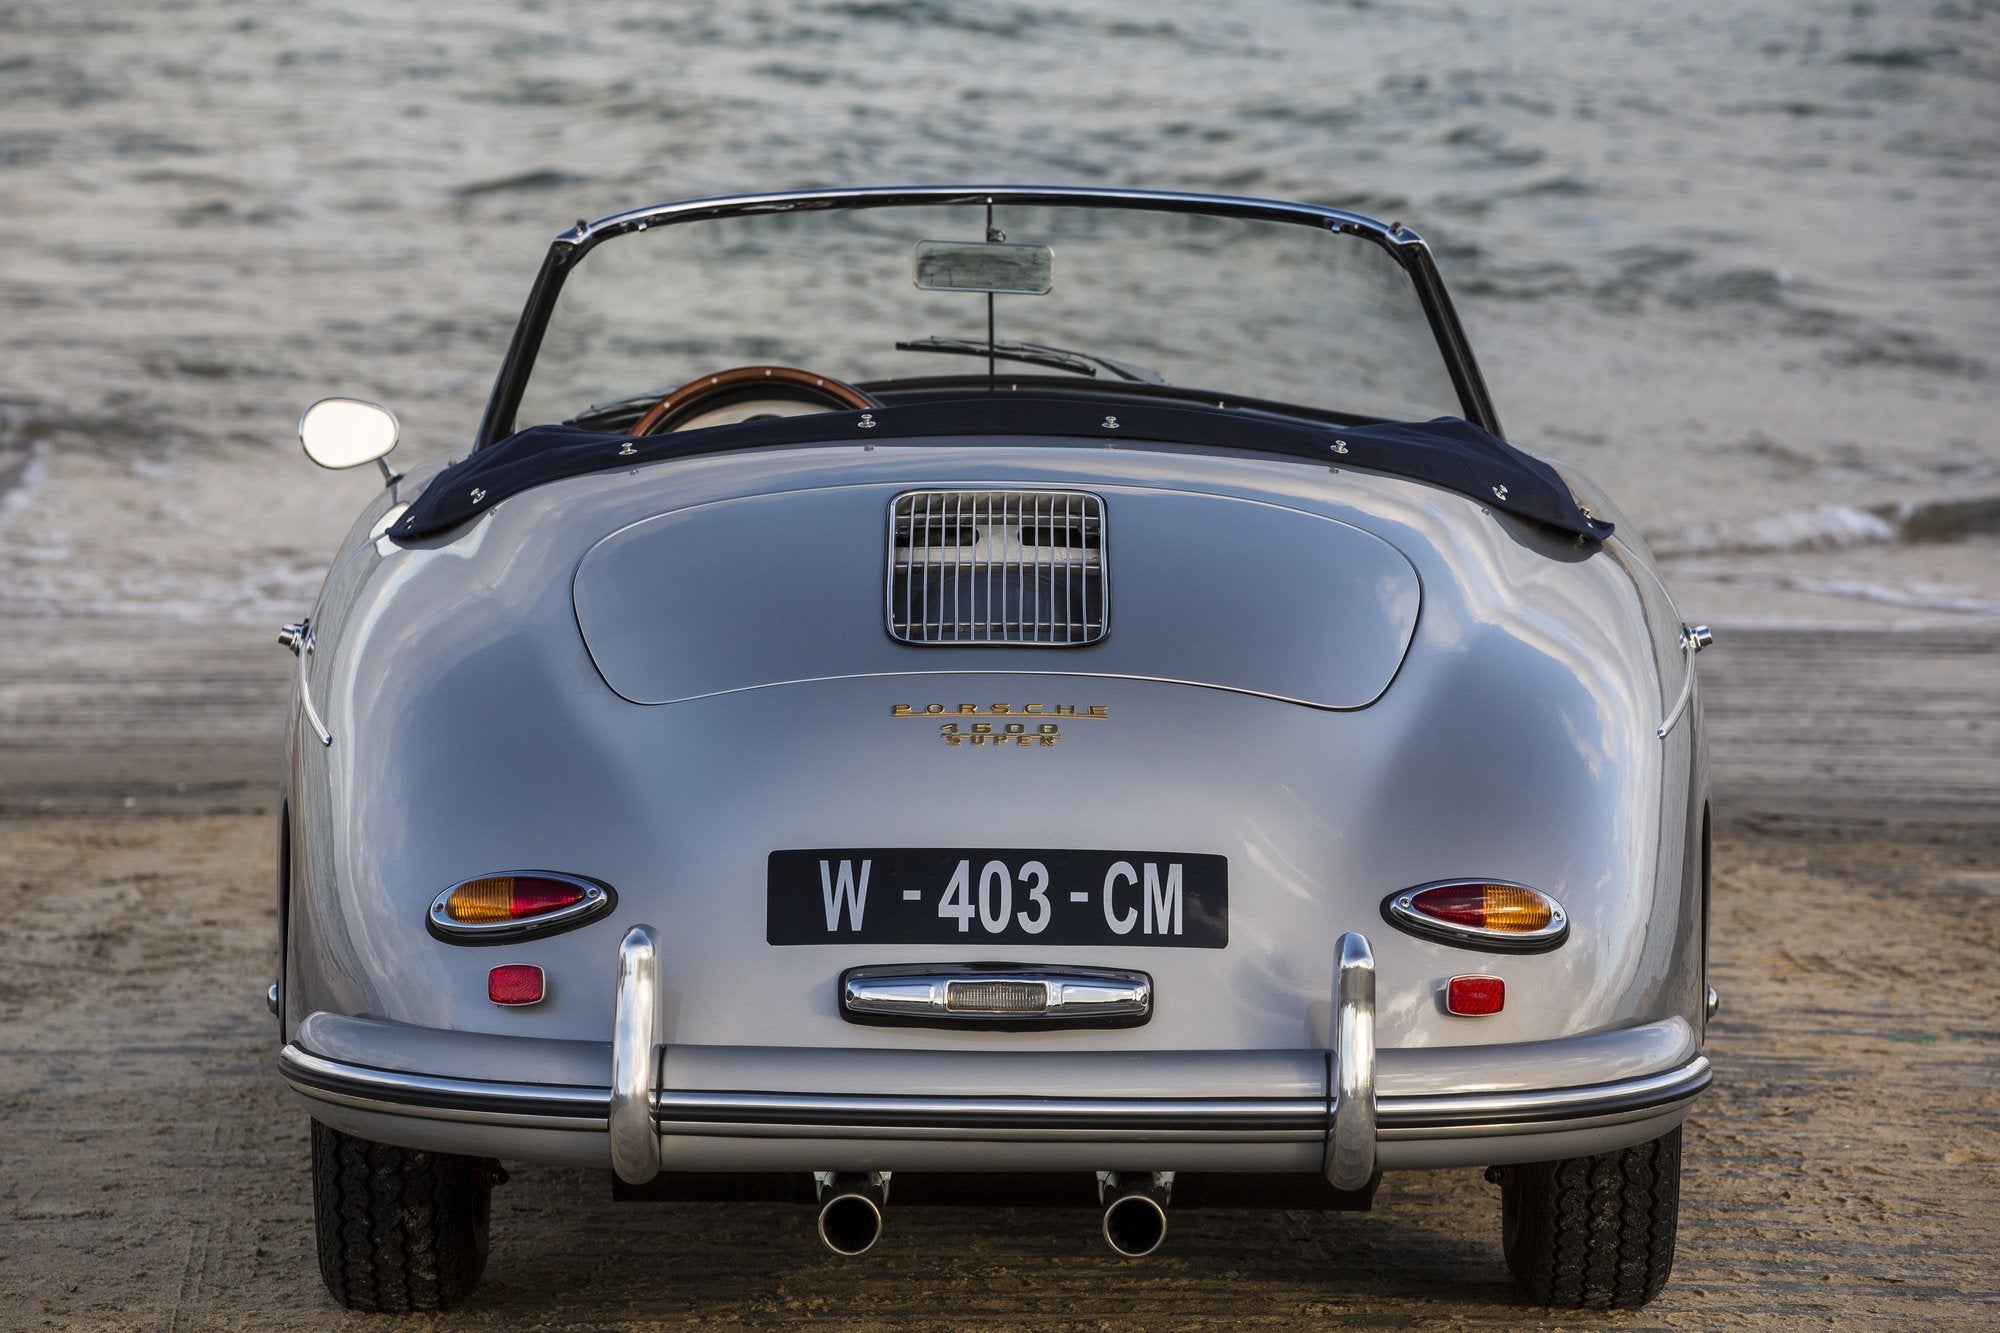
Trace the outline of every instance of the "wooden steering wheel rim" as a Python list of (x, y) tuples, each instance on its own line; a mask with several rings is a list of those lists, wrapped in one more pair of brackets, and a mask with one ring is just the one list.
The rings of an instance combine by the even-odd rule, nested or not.
[(632, 436), (645, 436), (659, 431), (665, 424), (690, 414), (690, 410), (711, 396), (764, 386), (778, 390), (777, 396), (825, 400), (829, 407), (863, 410), (879, 407), (880, 403), (870, 395), (842, 381), (785, 365), (751, 365), (733, 368), (695, 379), (667, 393), (646, 410), (631, 429)]

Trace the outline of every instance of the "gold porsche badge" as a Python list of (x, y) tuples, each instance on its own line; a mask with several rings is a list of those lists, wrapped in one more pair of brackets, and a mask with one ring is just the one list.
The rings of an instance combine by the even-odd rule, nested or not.
[(892, 705), (891, 718), (928, 720), (939, 725), (939, 738), (950, 748), (1052, 748), (1061, 741), (1063, 722), (1108, 719), (1108, 706), (1053, 705), (1038, 703), (1017, 706), (1003, 703), (946, 705), (936, 703), (920, 706), (904, 704)]

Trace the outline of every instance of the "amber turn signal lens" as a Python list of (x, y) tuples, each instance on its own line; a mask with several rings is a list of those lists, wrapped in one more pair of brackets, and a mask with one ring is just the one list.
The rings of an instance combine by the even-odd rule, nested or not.
[(443, 899), (443, 911), (451, 921), (464, 924), (482, 924), (531, 918), (572, 906), (584, 900), (588, 891), (583, 885), (560, 880), (523, 876), (478, 878), (456, 886)]
[(1552, 900), (1537, 891), (1520, 886), (1496, 883), (1443, 885), (1425, 889), (1411, 896), (1410, 907), (1420, 914), (1445, 923), (1477, 929), (1515, 933), (1530, 933), (1545, 930), (1557, 919), (1558, 910)]

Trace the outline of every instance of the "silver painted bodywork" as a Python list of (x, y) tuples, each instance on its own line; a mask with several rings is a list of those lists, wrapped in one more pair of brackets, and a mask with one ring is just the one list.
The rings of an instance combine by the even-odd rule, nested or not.
[[(1376, 472), (1130, 438), (856, 443), (830, 413), (827, 443), (678, 459), (551, 482), (511, 497), (447, 534), (402, 545), (382, 536), (384, 514), (427, 480), (404, 478), (358, 519), (302, 634), (287, 767), (280, 1064), (318, 1119), (363, 1137), (446, 1151), (617, 1169), (628, 1180), (666, 1171), (1076, 1170), (1318, 1172), (1347, 1189), (1386, 1169), (1546, 1160), (1640, 1142), (1670, 1130), (1706, 1084), (1703, 845), (1708, 780), (1690, 643), (1644, 549), (1625, 534), (1585, 546), (1442, 489)], [(1145, 848), (1228, 858), (1229, 946), (1182, 948), (766, 944), (765, 858), (776, 848)], [(927, 488), (1075, 489), (1104, 498), (1115, 566), (1112, 634), (1090, 649), (911, 646), (882, 630), (883, 516), (898, 493)], [(1150, 1020), (1118, 1029), (1009, 1031), (858, 1025), (842, 1018), (839, 980), (847, 968), (981, 962), (1128, 969), (1151, 976)], [(471, 877), (534, 867), (615, 885), (612, 913), (554, 937), (468, 948), (427, 933), (425, 913), (440, 890)], [(1570, 937), (1545, 954), (1481, 953), (1396, 930), (1380, 908), (1399, 889), (1470, 876), (1537, 886), (1564, 905)], [(940, 729), (965, 708), (1059, 720), (1059, 745), (948, 746)], [(1467, 972), (1506, 980), (1505, 1011), (1474, 1019), (1445, 1012), (1444, 983)], [(487, 1001), (487, 970), (508, 961), (542, 966), (548, 998), (519, 1009)], [(1572, 478), (1599, 517), (1616, 512)]]

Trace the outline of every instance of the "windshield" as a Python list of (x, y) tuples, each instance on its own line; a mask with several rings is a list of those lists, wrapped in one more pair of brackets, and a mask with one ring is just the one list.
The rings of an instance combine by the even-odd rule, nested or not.
[[(592, 407), (650, 399), (700, 377), (742, 365), (787, 364), (882, 394), (954, 383), (985, 391), (989, 335), (998, 353), (991, 388), (1111, 385), (1225, 402), (1249, 400), (1356, 418), (1413, 420), (1465, 413), (1409, 273), (1374, 239), (1296, 222), (1100, 206), (952, 203), (765, 212), (653, 227), (605, 239), (582, 257), (565, 277), (515, 416), (516, 427), (574, 421), (601, 426), (618, 418)], [(983, 263), (978, 247), (1004, 244), (1003, 264)]]

